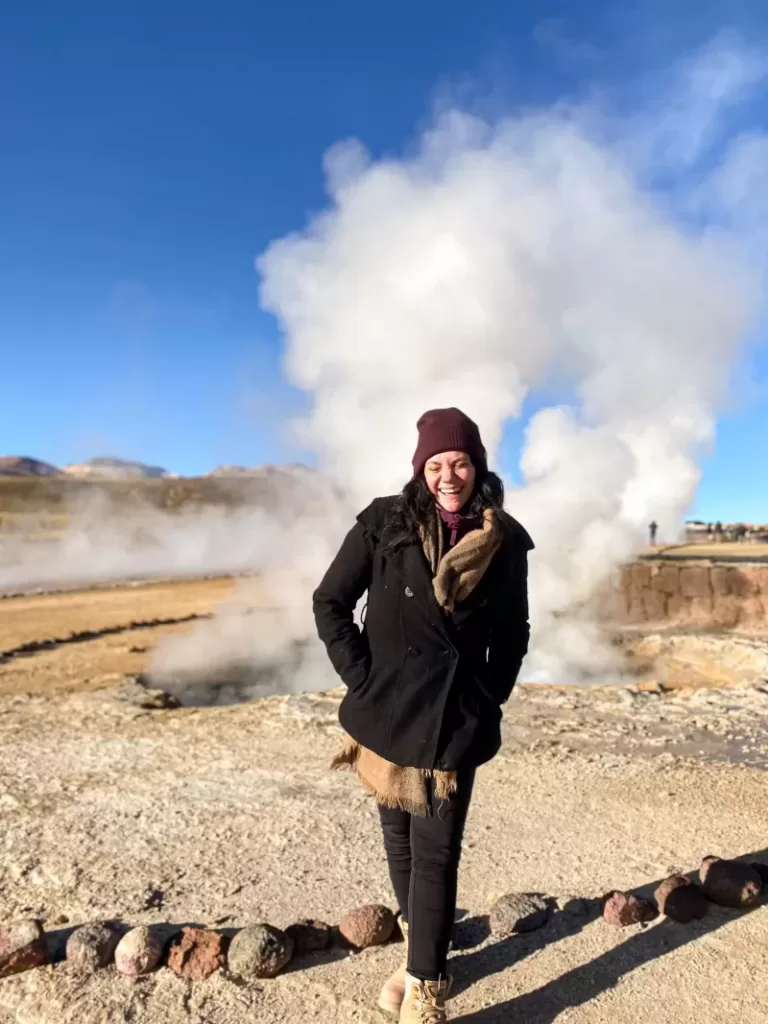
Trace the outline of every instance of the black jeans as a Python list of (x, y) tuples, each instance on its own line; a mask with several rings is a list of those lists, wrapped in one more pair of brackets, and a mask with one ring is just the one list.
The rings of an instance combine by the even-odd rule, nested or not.
[(404, 811), (379, 806), (389, 871), (399, 908), (408, 926), (408, 972), (421, 980), (435, 980), (445, 975), (447, 956), (456, 909), (457, 881), (463, 833), (474, 782), (475, 768), (459, 771), (457, 792), (448, 800), (432, 802), (430, 782), (430, 814), (426, 817), (413, 816)]

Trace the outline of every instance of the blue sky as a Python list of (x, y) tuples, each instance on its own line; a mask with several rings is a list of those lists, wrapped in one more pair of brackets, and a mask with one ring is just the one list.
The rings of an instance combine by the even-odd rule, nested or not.
[[(727, 4), (670, 0), (621, 5), (589, 1), (525, 4), (495, 0), (392, 0), (385, 5), (338, 2), (144, 2), (117, 4), (71, 2), (6, 5), (0, 35), (0, 347), (5, 384), (0, 401), (0, 454), (28, 454), (60, 464), (106, 453), (150, 461), (183, 473), (204, 472), (221, 462), (251, 464), (296, 456), (283, 433), (286, 412), (301, 407), (302, 398), (283, 383), (280, 372), (280, 343), (273, 319), (260, 312), (254, 258), (273, 239), (300, 227), (324, 202), (321, 154), (336, 140), (358, 135), (374, 155), (401, 151), (446, 91), (501, 111), (581, 94), (594, 85), (614, 91), (629, 111), (652, 77), (723, 28), (735, 28), (751, 41), (768, 38), (768, 7), (744, 0)], [(756, 470), (768, 428), (765, 358), (753, 358), (747, 395), (724, 416), (694, 512), (704, 517), (768, 519), (768, 477)], [(513, 463), (521, 429), (510, 426), (504, 456)]]

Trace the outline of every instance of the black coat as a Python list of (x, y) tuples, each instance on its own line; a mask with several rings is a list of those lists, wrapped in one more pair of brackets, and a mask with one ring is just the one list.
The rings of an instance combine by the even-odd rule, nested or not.
[[(395, 764), (430, 769), (454, 770), (488, 761), (500, 748), (501, 706), (509, 697), (528, 646), (527, 552), (534, 546), (525, 530), (510, 515), (500, 513), (504, 541), (474, 591), (448, 617), (434, 598), (432, 574), (419, 541), (391, 548), (397, 529), (397, 498), (378, 498), (359, 516), (313, 597), (314, 611), (319, 636), (326, 646), (334, 667), (348, 689), (338, 714), (344, 730), (359, 743)], [(368, 600), (363, 631), (354, 623), (354, 609), (367, 590)]]

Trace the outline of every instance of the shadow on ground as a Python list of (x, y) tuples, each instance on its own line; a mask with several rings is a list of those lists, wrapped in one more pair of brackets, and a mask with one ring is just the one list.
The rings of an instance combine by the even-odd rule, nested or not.
[[(549, 982), (540, 988), (511, 1000), (455, 1018), (457, 1024), (507, 1024), (512, 1020), (524, 1021), (528, 1024), (552, 1024), (566, 1009), (583, 1005), (615, 986), (626, 975), (638, 968), (719, 929), (744, 913), (752, 913), (756, 908), (741, 912), (720, 908), (713, 904), (704, 920), (685, 925), (666, 919), (633, 935), (623, 944)], [(554, 914), (547, 925), (538, 932), (513, 937), (451, 958), (451, 968), (455, 981), (455, 991), (460, 992), (478, 980), (511, 968), (553, 943), (576, 934), (597, 917), (595, 913), (577, 917), (561, 911)], [(738, 860), (768, 863), (768, 848), (741, 856)], [(649, 899), (663, 878), (632, 891)], [(764, 891), (759, 907), (768, 904), (768, 892)], [(477, 924), (478, 936), (482, 931), (481, 924)], [(458, 946), (463, 945), (459, 934)]]

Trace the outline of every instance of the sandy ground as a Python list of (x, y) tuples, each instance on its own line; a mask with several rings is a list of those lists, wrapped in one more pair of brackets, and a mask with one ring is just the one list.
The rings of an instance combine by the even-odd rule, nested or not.
[[(139, 673), (145, 669), (149, 652), (161, 636), (193, 629), (196, 620), (210, 615), (217, 606), (232, 595), (235, 585), (232, 579), (211, 579), (149, 584), (33, 596), (12, 597), (0, 600), (0, 694), (23, 693), (47, 693), (103, 687), (114, 683), (116, 677), (126, 673)], [(49, 644), (51, 649), (36, 650), (30, 656), (2, 655), (26, 644)], [(176, 621), (178, 625), (156, 625), (158, 621)], [(96, 635), (79, 638), (84, 631)]]
[(230, 594), (235, 584), (231, 579), (206, 579), (95, 589), (63, 593), (5, 598), (0, 606), (0, 651), (31, 641), (54, 637), (64, 638), (81, 630), (95, 631), (129, 623), (209, 613), (219, 601)]
[(650, 554), (663, 557), (664, 555), (714, 559), (724, 558), (748, 562), (754, 560), (766, 560), (768, 556), (768, 544), (761, 542), (707, 542), (652, 546), (649, 550)]
[[(522, 687), (506, 708), (504, 748), (481, 772), (468, 825), (451, 970), (457, 979), (451, 1019), (464, 1021), (590, 1024), (764, 1024), (768, 1013), (768, 907), (742, 913), (713, 908), (705, 921), (687, 927), (666, 921), (614, 931), (593, 913), (557, 912), (542, 931), (499, 942), (488, 936), (485, 916), (493, 900), (506, 891), (537, 891), (556, 897), (598, 897), (611, 888), (648, 888), (673, 871), (694, 869), (708, 852), (768, 861), (768, 803), (765, 799), (767, 686), (751, 685), (734, 689), (637, 692), (616, 688), (586, 690)], [(67, 644), (0, 664), (0, 806), (3, 850), (0, 859), (0, 918), (40, 916), (57, 950), (74, 924), (105, 917), (136, 923), (198, 923), (227, 929), (265, 920), (281, 926), (310, 915), (336, 923), (347, 908), (370, 901), (391, 902), (374, 805), (351, 776), (326, 768), (340, 740), (335, 722), (338, 694), (278, 698), (226, 708), (145, 710), (139, 687), (118, 686), (115, 674), (147, 654), (122, 649), (158, 637), (160, 627)], [(359, 954), (336, 951), (299, 961), (274, 981), (243, 985), (221, 974), (190, 988), (164, 968), (134, 983), (109, 970), (83, 977), (62, 962), (0, 982), (0, 1024), (225, 1024), (324, 1021), (384, 1024), (373, 1005), (380, 981), (397, 965), (402, 947), (393, 945)], [(102, 594), (80, 621), (121, 624), (114, 593), (101, 607)], [(33, 602), (27, 620), (40, 624), (54, 621)], [(189, 590), (188, 609), (209, 607)], [(21, 636), (25, 615), (12, 628)]]

